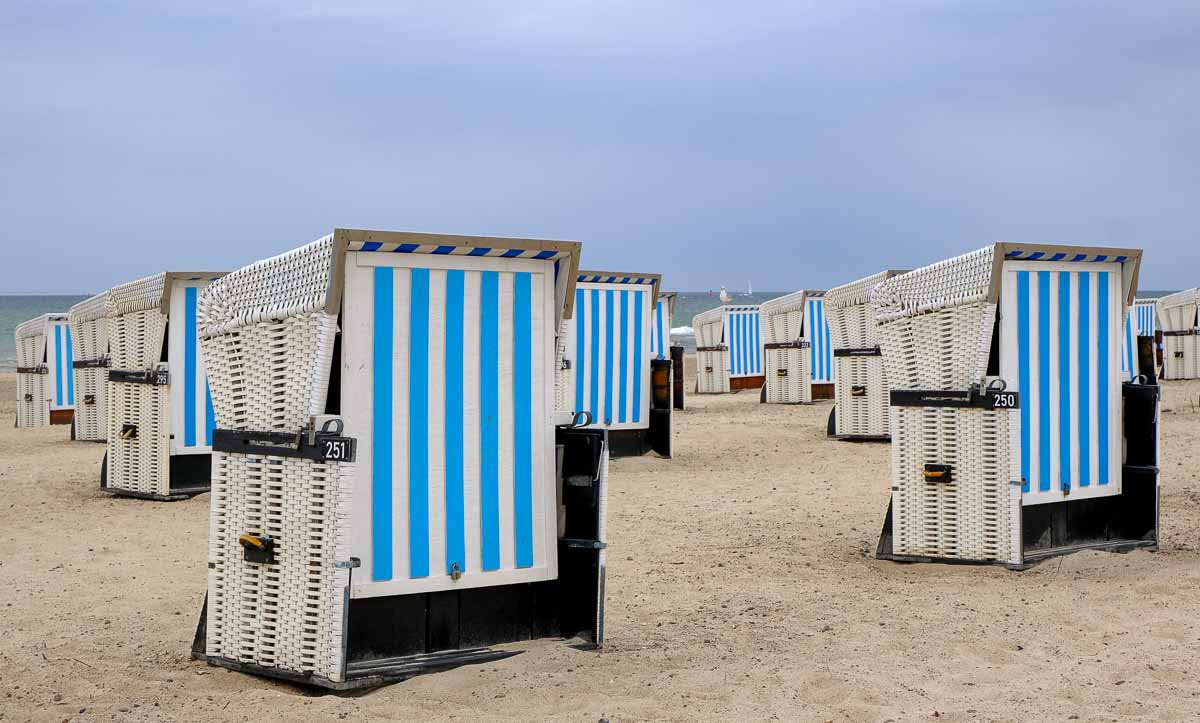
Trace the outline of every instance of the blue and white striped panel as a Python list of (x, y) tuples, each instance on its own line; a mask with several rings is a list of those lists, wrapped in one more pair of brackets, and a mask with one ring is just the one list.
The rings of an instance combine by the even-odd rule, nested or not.
[(216, 424), (208, 382), (200, 350), (197, 321), (197, 301), (199, 293), (210, 281), (206, 279), (175, 280), (173, 285), (168, 328), (168, 361), (170, 385), (171, 451), (173, 455), (211, 453), (212, 431)]
[(760, 316), (760, 307), (756, 306), (731, 306), (726, 308), (724, 339), (729, 351), (730, 377), (745, 377), (762, 375), (764, 366)]
[(553, 428), (549, 417), (553, 403), (554, 287), (552, 261), (418, 257), (380, 259), (380, 254), (350, 254), (347, 260), (343, 334), (342, 410), (348, 434), (358, 439), (357, 484), (352, 503), (351, 554), (363, 560), (352, 595), (362, 598), (550, 579), (557, 574)]
[(574, 411), (588, 411), (595, 424), (611, 430), (649, 428), (650, 387), (650, 359), (649, 346), (651, 322), (650, 300), (652, 293), (651, 285), (627, 286), (613, 284), (579, 283), (576, 288), (574, 323)]
[(804, 339), (810, 342), (810, 376), (814, 383), (834, 383), (833, 350), (822, 297), (808, 299), (806, 304), (804, 326)]
[(1135, 301), (1134, 307), (1136, 319), (1137, 336), (1148, 336), (1153, 337), (1155, 332), (1155, 306), (1154, 302), (1140, 301)]
[(664, 298), (659, 298), (653, 313), (650, 341), (650, 357), (656, 359), (668, 359), (670, 355), (670, 336), (671, 320), (668, 300)]
[(1124, 377), (1122, 359), (1128, 350), (1126, 329), (1120, 264), (1100, 262), (1086, 269), (1072, 264), (1005, 262), (1003, 278), (1001, 320), (1001, 373), (1010, 387), (1020, 390), (1018, 450), (1024, 505), (1120, 494), (1121, 480), (1120, 386)]
[(1122, 341), (1121, 358), (1121, 368), (1123, 381), (1132, 381), (1137, 375), (1137, 333), (1135, 315), (1136, 307), (1131, 307), (1125, 317), (1124, 330)]
[(73, 408), (75, 395), (74, 382), (72, 337), (69, 323), (65, 320), (50, 320), (47, 332), (47, 366), (50, 373), (49, 382), (50, 409), (56, 410)]
[(451, 245), (380, 242), (353, 242), (348, 245), (349, 251), (443, 255), (503, 258), (522, 258), (542, 260), (554, 260), (566, 257), (568, 253), (557, 251), (478, 247)]

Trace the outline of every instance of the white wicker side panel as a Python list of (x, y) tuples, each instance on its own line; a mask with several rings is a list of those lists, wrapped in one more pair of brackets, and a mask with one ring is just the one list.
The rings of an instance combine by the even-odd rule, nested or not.
[[(168, 496), (170, 487), (169, 466), (169, 386), (109, 381), (108, 386), (108, 447), (107, 480), (108, 487), (128, 491)], [(136, 438), (122, 439), (122, 428), (126, 425), (136, 425), (137, 431)]]
[[(567, 358), (567, 350), (572, 342), (572, 330), (574, 325), (571, 320), (559, 321), (557, 338), (555, 344), (555, 382), (554, 411), (559, 412), (573, 412), (573, 382), (577, 360)], [(563, 368), (565, 358), (570, 368)]]
[(214, 414), (219, 429), (296, 432), (306, 425), (310, 416), (324, 414), (337, 325), (337, 318), (319, 311), (247, 325), (219, 336), (201, 337), (201, 345), (212, 391)]
[(156, 308), (109, 317), (110, 368), (120, 370), (147, 370), (152, 368), (160, 361), (167, 322), (167, 317)]
[(730, 389), (730, 380), (728, 368), (728, 350), (720, 351), (697, 351), (697, 393), (704, 394), (713, 394), (728, 393)]
[(996, 305), (983, 302), (944, 308), (935, 312), (898, 318), (879, 326), (877, 332), (889, 382), (895, 389), (966, 389), (982, 380), (987, 371), (991, 341), (996, 315)]
[[(339, 532), (347, 526), (348, 499), (353, 482), (354, 464), (320, 463), (301, 459), (255, 456), (214, 452), (209, 541), (209, 589), (206, 655), (318, 676), (334, 681), (343, 681), (343, 626), (350, 571), (335, 565), (348, 554), (348, 543)], [(270, 565), (245, 562), (238, 537), (245, 532), (269, 536), (274, 542), (276, 562)]]
[(49, 403), (47, 397), (47, 374), (36, 374), (22, 373), (17, 375), (17, 428), (29, 428), (45, 426), (49, 425)]
[(1200, 336), (1194, 335), (1163, 335), (1163, 346), (1164, 378), (1170, 380), (1197, 379), (1200, 375)]
[(840, 436), (887, 436), (889, 432), (888, 416), (889, 398), (882, 357), (877, 356), (849, 356), (834, 358), (836, 373), (836, 434)]
[[(999, 562), (1011, 564), (1020, 563), (1019, 542), (1014, 544), (1013, 528), (1020, 510), (1020, 496), (1012, 491), (1014, 475), (1009, 424), (1018, 423), (1011, 412), (994, 412), (975, 409), (898, 407), (893, 410), (893, 546), (896, 555)], [(950, 464), (954, 470), (951, 481), (927, 481), (923, 475), (925, 463)]]
[[(17, 378), (17, 428), (29, 428), (49, 425), (48, 375), (43, 374), (18, 373)], [(33, 368), (45, 366), (46, 338), (44, 332), (23, 334), (19, 330), (15, 339), (17, 350), (17, 367)]]
[(74, 414), (75, 438), (82, 441), (104, 441), (107, 437), (107, 368), (80, 368), (75, 370), (74, 379), (76, 390), (76, 402)]
[[(810, 352), (808, 348), (765, 349), (766, 365), (765, 373), (766, 397), (767, 403), (782, 403), (787, 404), (808, 403), (812, 401), (811, 391)], [(776, 318), (788, 315), (778, 314)]]

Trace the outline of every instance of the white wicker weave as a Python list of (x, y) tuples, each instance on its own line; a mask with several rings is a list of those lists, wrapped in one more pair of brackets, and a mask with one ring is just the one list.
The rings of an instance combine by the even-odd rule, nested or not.
[(85, 441), (106, 441), (108, 428), (107, 407), (107, 359), (109, 351), (107, 307), (108, 295), (107, 290), (71, 307), (69, 315), (76, 362), (102, 363), (104, 366), (88, 366), (75, 369), (75, 439)]
[(42, 315), (16, 326), (15, 335), (18, 368), (44, 370), (40, 373), (25, 372), (17, 374), (17, 417), (16, 426), (20, 428), (30, 428), (50, 425), (46, 365), (46, 317)]
[(807, 342), (805, 311), (808, 299), (823, 297), (824, 291), (802, 290), (761, 303), (760, 314), (766, 366), (765, 373), (766, 403), (808, 403), (812, 401), (811, 346), (779, 348), (766, 348), (767, 345)]
[(697, 394), (715, 394), (728, 393), (730, 389), (729, 362), (729, 351), (724, 342), (724, 312), (721, 306), (695, 316), (692, 321), (698, 349), (697, 354)]
[(887, 270), (829, 290), (825, 295), (825, 313), (833, 344), (836, 381), (835, 391), (836, 399), (835, 434), (842, 437), (885, 437), (890, 435), (888, 394), (889, 390), (881, 356), (854, 356), (838, 355), (839, 350), (868, 350), (879, 346), (872, 306), (868, 303), (870, 292), (881, 283), (904, 272)]

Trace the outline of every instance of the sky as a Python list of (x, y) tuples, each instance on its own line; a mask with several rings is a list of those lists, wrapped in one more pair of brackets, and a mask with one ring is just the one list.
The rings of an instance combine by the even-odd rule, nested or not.
[(162, 270), (228, 270), (301, 245), (342, 227), (582, 240), (586, 268), (662, 272), (666, 288), (825, 289), (884, 269), (920, 266), (998, 241), (1092, 244), (1144, 248), (1143, 290), (1199, 286), (1200, 126), (1200, 6), (1193, 2), (986, 2), (923, 0), (740, 3), (679, 0), (444, 2), (285, 0), (3, 0), (0, 20), (0, 293), (88, 293)]

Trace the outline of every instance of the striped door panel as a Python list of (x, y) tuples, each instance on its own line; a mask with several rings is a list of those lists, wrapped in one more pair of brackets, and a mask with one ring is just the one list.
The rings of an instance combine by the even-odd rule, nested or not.
[(670, 357), (670, 336), (671, 320), (668, 299), (658, 298), (653, 314), (649, 347), (650, 357), (654, 359), (666, 359)]
[(804, 338), (810, 342), (810, 377), (814, 383), (833, 383), (834, 377), (832, 345), (828, 326), (825, 315), (823, 298), (812, 298), (807, 300), (805, 323)]
[(73, 364), (74, 358), (70, 325), (65, 318), (61, 320), (49, 320), (48, 325), (47, 348), (46, 358), (50, 376), (48, 381), (49, 385), (50, 408), (54, 410), (74, 408), (75, 399), (75, 389)]
[(1154, 302), (1140, 301), (1135, 301), (1134, 307), (1136, 318), (1136, 332), (1137, 336), (1154, 336), (1155, 328), (1155, 306)]
[(552, 261), (447, 255), (443, 257), (350, 253), (347, 260), (343, 325), (342, 410), (348, 434), (358, 440), (356, 489), (352, 500), (351, 551), (364, 565), (354, 577), (356, 597), (403, 594), (556, 578), (556, 518), (552, 428), (549, 421), (554, 395), (554, 278)]
[(1038, 262), (1006, 262), (1004, 266), (1001, 326), (1002, 341), (1001, 374), (1011, 388), (1020, 390), (1019, 452), (1024, 505), (1120, 494), (1121, 484), (1120, 386), (1124, 377), (1122, 357), (1128, 352), (1126, 319), (1119, 263), (1089, 263), (1083, 272), (1078, 264)]
[(589, 411), (594, 424), (612, 429), (644, 429), (649, 427), (650, 385), (651, 285), (581, 283), (577, 286), (572, 327), (573, 347), (567, 350), (573, 359), (572, 387), (568, 392), (573, 401), (573, 411)]
[(200, 349), (197, 325), (197, 299), (200, 292), (210, 282), (206, 280), (192, 281), (179, 280), (173, 285), (168, 326), (168, 353), (170, 386), (171, 454), (211, 454), (212, 430), (216, 426), (208, 381)]
[(725, 315), (724, 339), (729, 351), (730, 377), (758, 376), (763, 374), (763, 367), (760, 314), (758, 305), (746, 307), (729, 307)]

